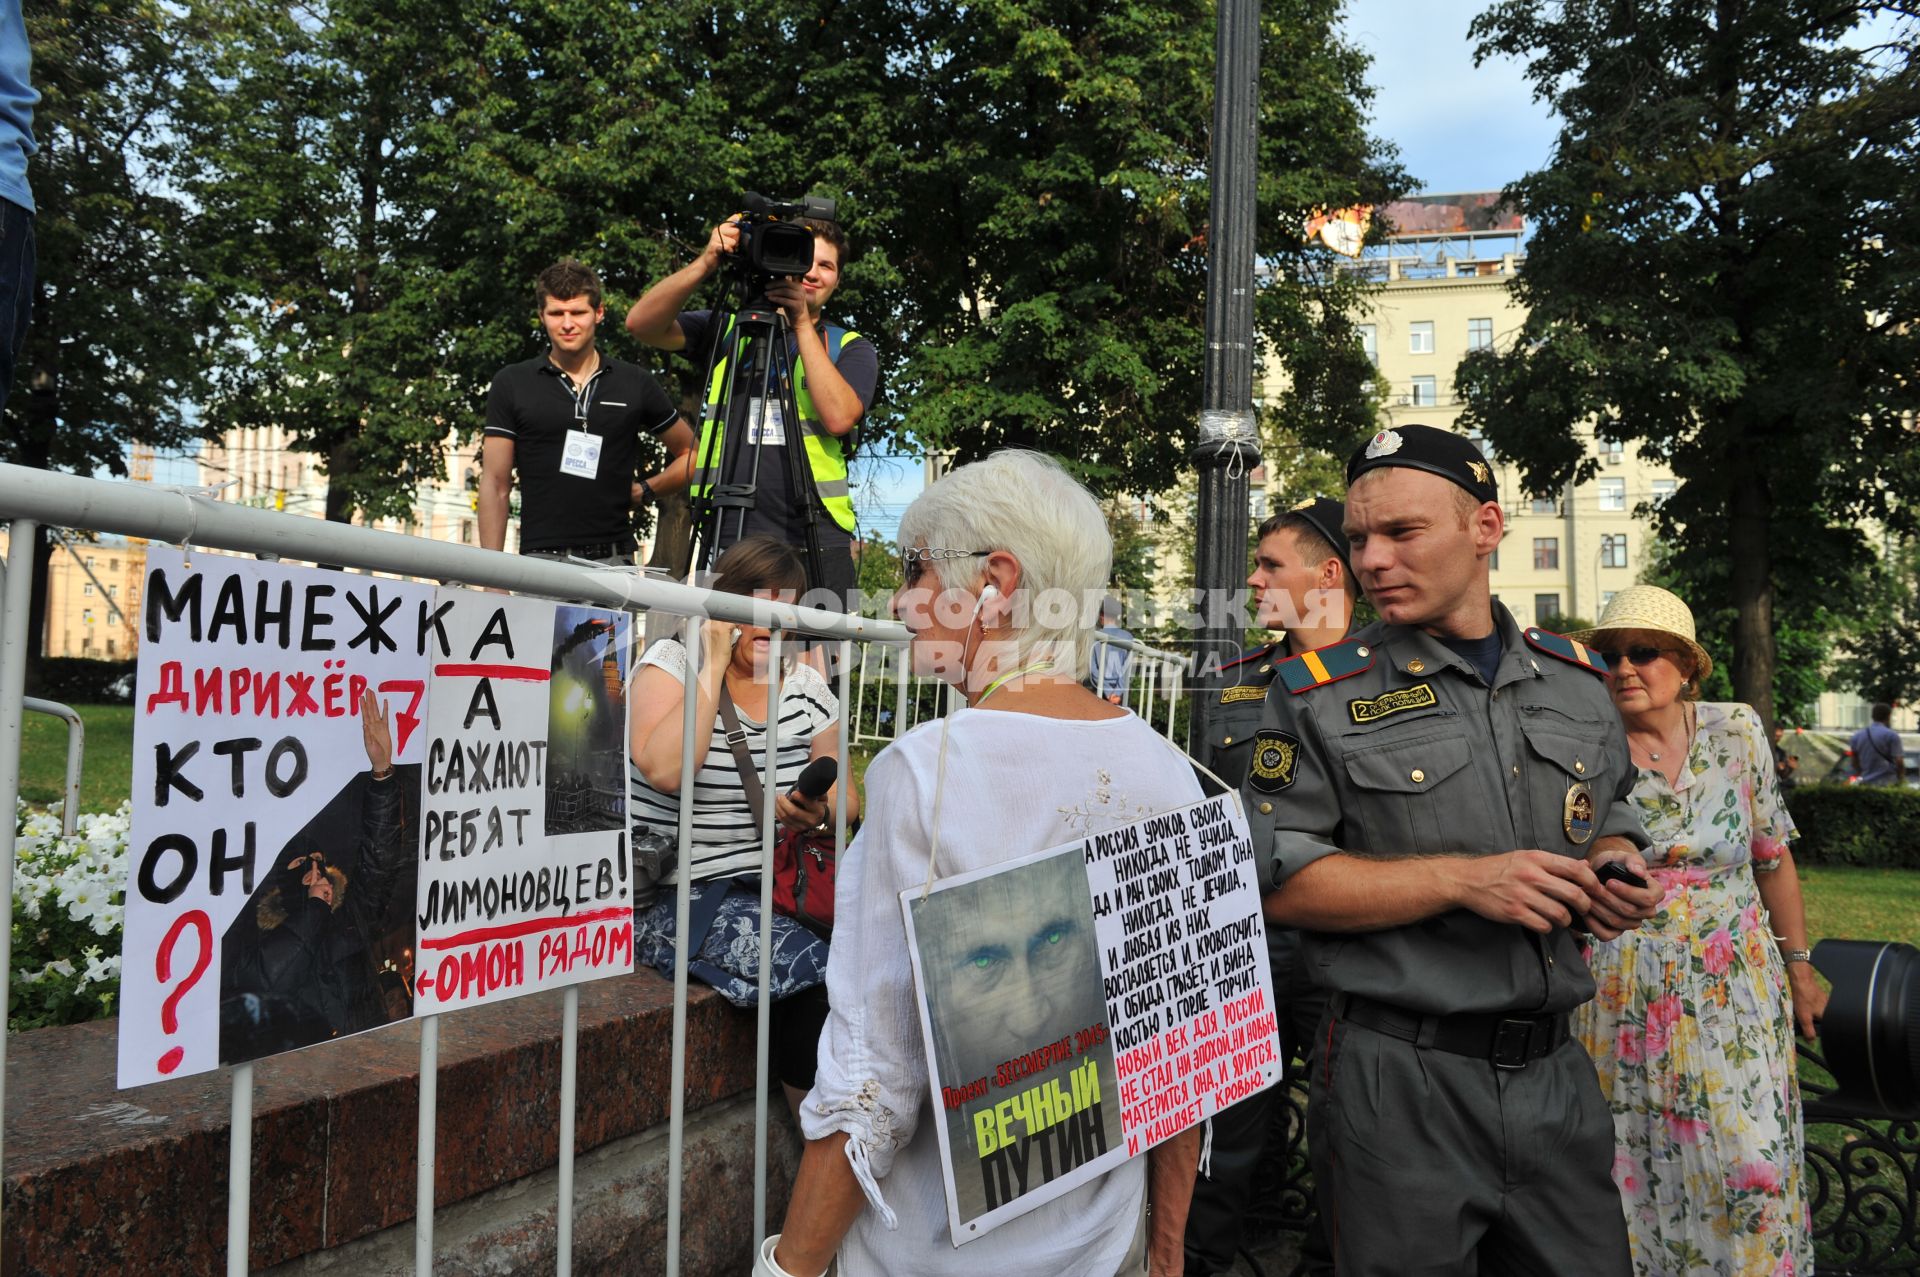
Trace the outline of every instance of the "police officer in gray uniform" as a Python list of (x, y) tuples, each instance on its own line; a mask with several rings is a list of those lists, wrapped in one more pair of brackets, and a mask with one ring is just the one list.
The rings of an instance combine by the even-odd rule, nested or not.
[[(1357, 588), (1345, 557), (1344, 505), (1336, 500), (1317, 497), (1266, 519), (1258, 529), (1255, 570), (1247, 580), (1254, 593), (1256, 625), (1286, 630), (1282, 640), (1253, 649), (1222, 669), (1232, 683), (1222, 689), (1211, 719), (1213, 738), (1202, 760), (1219, 779), (1237, 788), (1244, 784), (1275, 666), (1293, 655), (1338, 642), (1347, 635)], [(1213, 1117), (1208, 1171), (1195, 1183), (1184, 1243), (1188, 1277), (1210, 1277), (1233, 1268), (1255, 1179), (1283, 1088), (1274, 1086), (1232, 1106)], [(1310, 1056), (1313, 1033), (1325, 1008), (1326, 994), (1310, 980), (1301, 962), (1299, 932), (1275, 925), (1266, 930), (1283, 1050), (1305, 1062)], [(1302, 1246), (1309, 1273), (1328, 1271), (1325, 1248), (1316, 1224)]]
[[(1631, 1267), (1620, 1199), (1611, 1178), (1613, 1128), (1589, 1058), (1568, 1032), (1568, 1011), (1595, 993), (1573, 929), (1608, 938), (1639, 924), (1659, 903), (1639, 854), (1648, 841), (1626, 800), (1632, 777), (1624, 735), (1601, 680), (1602, 661), (1573, 641), (1518, 625), (1489, 593), (1488, 562), (1505, 528), (1489, 466), (1468, 440), (1425, 426), (1384, 430), (1349, 461), (1346, 528), (1355, 575), (1382, 619), (1340, 644), (1281, 663), (1255, 743), (1245, 794), (1255, 845), (1270, 847), (1268, 920), (1302, 928), (1314, 978), (1334, 992), (1313, 1064), (1307, 1135), (1336, 1266), (1343, 1277), (1495, 1273), (1625, 1277)], [(1596, 871), (1614, 861), (1633, 879), (1604, 882)]]

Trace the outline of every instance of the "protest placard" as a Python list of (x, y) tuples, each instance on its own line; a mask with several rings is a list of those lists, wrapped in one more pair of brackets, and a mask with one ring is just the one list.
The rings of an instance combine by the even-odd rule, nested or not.
[(444, 588), (435, 602), (432, 641), (434, 692), (428, 719), (418, 894), (418, 1014), (470, 1006), (632, 970), (632, 893), (627, 845), (625, 676), (629, 665), (629, 618), (623, 613)]
[[(156, 547), (149, 550), (138, 621), (143, 630), (135, 698), (130, 878), (126, 891), (118, 1078), (121, 1087), (192, 1074), (376, 1027), (410, 1015), (414, 888), (432, 587), (357, 575)], [(362, 719), (368, 692), (378, 713)]]
[(1280, 1078), (1281, 1062), (1258, 890), (1244, 817), (1225, 795), (1112, 829), (1048, 851), (901, 893), (934, 1094), (951, 1233), (957, 1246), (1078, 1187)]

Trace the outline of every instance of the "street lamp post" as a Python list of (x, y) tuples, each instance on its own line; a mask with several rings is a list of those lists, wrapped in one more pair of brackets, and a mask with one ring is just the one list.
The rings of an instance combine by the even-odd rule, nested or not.
[(1201, 606), (1189, 747), (1204, 748), (1221, 665), (1238, 651), (1245, 619), (1240, 608), (1229, 607), (1244, 579), (1248, 520), (1249, 474), (1261, 461), (1252, 395), (1254, 341), (1256, 109), (1259, 32), (1259, 0), (1218, 0), (1216, 34), (1216, 97), (1212, 130), (1208, 280), (1205, 315), (1206, 352), (1197, 445), (1191, 455), (1198, 477), (1195, 586)]

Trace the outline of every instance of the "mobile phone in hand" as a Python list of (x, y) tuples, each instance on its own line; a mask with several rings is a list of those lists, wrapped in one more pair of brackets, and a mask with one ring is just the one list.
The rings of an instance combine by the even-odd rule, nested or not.
[(1636, 889), (1644, 889), (1649, 885), (1646, 879), (1627, 868), (1624, 862), (1614, 860), (1603, 863), (1596, 871), (1596, 875), (1602, 882), (1611, 881), (1618, 881)]

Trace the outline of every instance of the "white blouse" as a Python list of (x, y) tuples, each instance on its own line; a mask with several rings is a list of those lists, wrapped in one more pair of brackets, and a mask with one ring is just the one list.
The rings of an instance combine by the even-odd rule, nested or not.
[[(1127, 1260), (1141, 1222), (1147, 1180), (1143, 1156), (956, 1249), (950, 1237), (924, 1047), (908, 955), (899, 893), (927, 880), (940, 735), (938, 720), (922, 724), (877, 756), (866, 773), (866, 822), (840, 861), (836, 892), (837, 923), (827, 973), (831, 1011), (821, 1038), (816, 1083), (801, 1109), (802, 1130), (810, 1140), (847, 1132), (847, 1155), (869, 1198), (838, 1252), (840, 1277), (942, 1277), (1018, 1271), (1111, 1275)], [(1074, 722), (994, 709), (962, 709), (952, 716), (939, 817), (939, 878), (991, 866), (1201, 798), (1203, 793), (1186, 758), (1136, 716)]]

